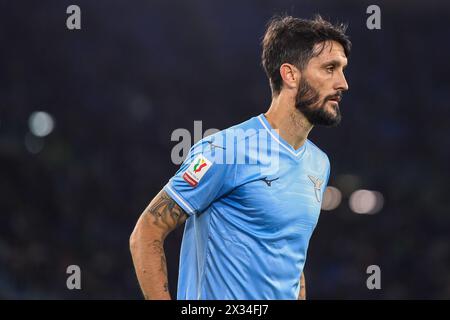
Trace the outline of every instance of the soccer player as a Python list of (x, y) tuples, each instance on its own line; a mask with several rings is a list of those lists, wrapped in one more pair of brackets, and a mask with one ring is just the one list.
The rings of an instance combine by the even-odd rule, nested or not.
[(348, 88), (344, 73), (351, 45), (342, 24), (334, 25), (318, 16), (311, 20), (301, 19), (288, 16), (276, 16), (269, 22), (262, 44), (262, 64), (269, 79), (272, 95), (271, 105), (267, 112), (203, 139), (193, 146), (181, 167), (142, 213), (130, 238), (130, 246), (137, 277), (146, 299), (169, 299), (167, 272), (163, 243), (167, 234), (186, 221), (181, 250), (177, 299), (306, 299), (303, 270), (309, 241), (318, 221), (322, 199), (330, 174), (330, 164), (327, 155), (307, 138), (313, 126), (336, 126), (341, 120), (339, 105), (343, 94)]

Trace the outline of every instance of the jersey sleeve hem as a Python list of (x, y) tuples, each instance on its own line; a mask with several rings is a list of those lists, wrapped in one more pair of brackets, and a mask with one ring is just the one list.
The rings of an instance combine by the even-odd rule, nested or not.
[(171, 185), (171, 181), (169, 181), (163, 188), (180, 207), (190, 216), (196, 213), (196, 211), (192, 205), (175, 190)]

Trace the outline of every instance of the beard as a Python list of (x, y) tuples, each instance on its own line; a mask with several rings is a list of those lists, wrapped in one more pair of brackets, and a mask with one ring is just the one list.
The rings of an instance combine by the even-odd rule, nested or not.
[(307, 119), (312, 125), (319, 125), (329, 127), (336, 127), (341, 121), (341, 114), (338, 106), (333, 104), (332, 107), (335, 111), (334, 113), (327, 110), (326, 103), (331, 99), (343, 95), (340, 91), (336, 94), (327, 96), (321, 101), (318, 91), (313, 88), (305, 78), (301, 78), (300, 84), (296, 98), (296, 107)]

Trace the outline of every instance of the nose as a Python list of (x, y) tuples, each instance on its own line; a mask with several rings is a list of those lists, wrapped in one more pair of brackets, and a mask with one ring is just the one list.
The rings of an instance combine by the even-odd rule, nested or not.
[(350, 88), (349, 87), (344, 74), (342, 72), (338, 79), (335, 85), (335, 90), (346, 91)]

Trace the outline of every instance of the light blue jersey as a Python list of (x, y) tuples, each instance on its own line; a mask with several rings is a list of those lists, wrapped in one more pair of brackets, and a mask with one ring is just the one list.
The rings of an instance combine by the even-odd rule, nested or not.
[(297, 299), (300, 288), (299, 280), (305, 263), (309, 241), (319, 217), (323, 194), (329, 179), (330, 167), (327, 155), (307, 139), (303, 146), (296, 150), (272, 129), (265, 116), (261, 114), (242, 123), (204, 138), (193, 146), (181, 167), (163, 188), (190, 216), (186, 222), (181, 250), (177, 299)]

